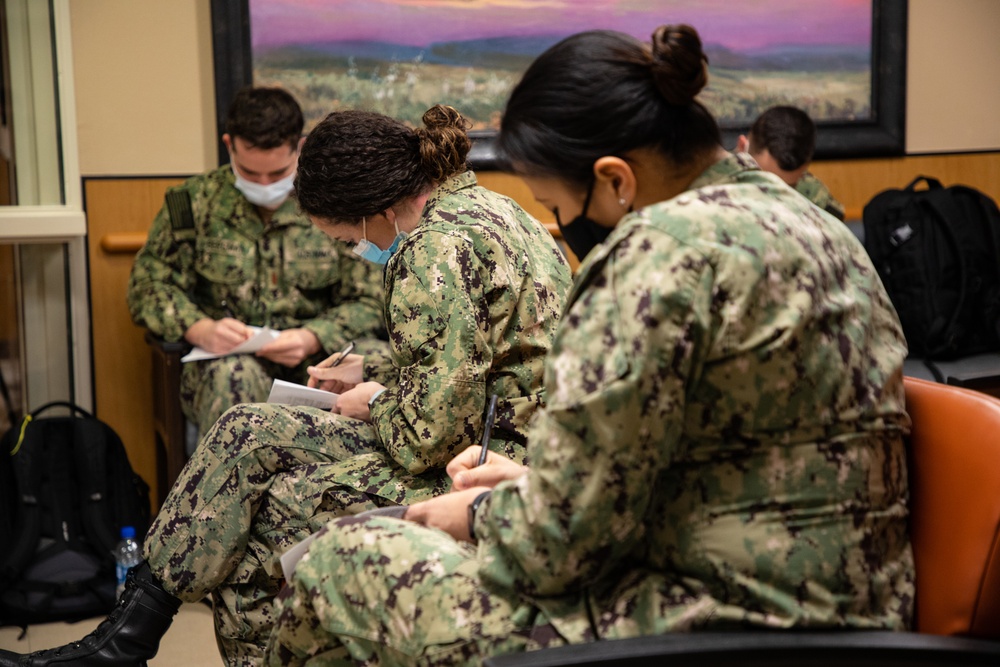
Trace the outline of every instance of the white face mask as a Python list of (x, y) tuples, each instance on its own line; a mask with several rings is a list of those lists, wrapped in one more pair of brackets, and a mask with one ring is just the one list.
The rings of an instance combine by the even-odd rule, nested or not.
[(235, 179), (235, 187), (253, 204), (271, 210), (277, 209), (287, 198), (293, 190), (294, 184), (295, 171), (286, 177), (266, 185), (252, 182), (244, 178), (231, 163)]

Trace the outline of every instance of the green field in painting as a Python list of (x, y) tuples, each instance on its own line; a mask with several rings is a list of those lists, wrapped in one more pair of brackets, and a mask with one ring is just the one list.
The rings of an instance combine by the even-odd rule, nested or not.
[[(255, 67), (254, 80), (257, 85), (282, 85), (302, 103), (309, 129), (330, 111), (351, 108), (374, 110), (417, 125), (424, 110), (437, 103), (451, 104), (474, 122), (474, 129), (496, 128), (507, 95), (520, 76), (517, 70), (452, 66), (412, 62), (389, 63), (369, 61), (362, 64), (322, 65), (314, 61), (298, 65), (284, 61), (279, 68), (262, 64)], [(700, 98), (716, 115), (723, 126), (747, 126), (760, 111), (777, 104), (793, 104), (806, 110), (815, 121), (867, 119), (870, 115), (870, 78), (868, 72), (846, 71), (801, 72), (778, 72), (713, 69), (710, 74), (710, 83)]]

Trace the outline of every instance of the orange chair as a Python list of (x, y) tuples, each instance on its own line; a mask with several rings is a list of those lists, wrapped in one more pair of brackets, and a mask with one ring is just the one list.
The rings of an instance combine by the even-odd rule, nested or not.
[(1000, 399), (972, 390), (909, 377), (904, 378), (907, 406), (912, 422), (910, 441), (911, 533), (916, 571), (916, 632), (831, 631), (827, 632), (769, 631), (684, 633), (606, 641), (486, 658), (485, 667), (557, 667), (611, 665), (623, 667), (705, 665), (1000, 665)]
[(978, 392), (907, 377), (905, 381), (907, 408), (913, 423), (910, 441), (911, 532), (916, 568), (916, 631), (939, 635), (961, 635), (1000, 639), (1000, 399)]

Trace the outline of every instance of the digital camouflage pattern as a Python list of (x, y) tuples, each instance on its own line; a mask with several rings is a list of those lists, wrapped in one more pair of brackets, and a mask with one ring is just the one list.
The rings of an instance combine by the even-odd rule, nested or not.
[(202, 318), (233, 317), (248, 325), (269, 326), (277, 330), (303, 327), (315, 333), (323, 350), (293, 370), (251, 355), (185, 364), (182, 370), (182, 407), (204, 434), (225, 409), (240, 402), (265, 400), (274, 377), (302, 383), (306, 379), (305, 366), (322, 360), (354, 339), (373, 338), (383, 329), (381, 271), (354, 255), (347, 244), (332, 241), (301, 214), (292, 198), (280, 205), (266, 225), (256, 210), (235, 187), (233, 170), (228, 165), (189, 179), (171, 191), (186, 191), (190, 195), (194, 224), (187, 229), (182, 221), (172, 220), (165, 204), (152, 223), (147, 241), (137, 255), (128, 283), (127, 302), (134, 322), (167, 341), (180, 341), (189, 327)]
[(334, 518), (382, 506), (411, 503), (445, 492), (450, 484), (442, 468), (458, 452), (479, 439), (488, 395), (500, 396), (491, 448), (521, 462), (524, 458), (527, 420), (540, 404), (544, 363), (571, 280), (567, 263), (544, 227), (506, 198), (477, 186), (473, 173), (448, 179), (430, 195), (418, 227), (401, 245), (386, 267), (386, 316), (396, 380), (373, 402), (371, 424), (314, 409), (261, 404), (238, 406), (226, 412), (200, 444), (169, 495), (145, 542), (146, 557), (166, 589), (186, 601), (212, 595), (220, 650), (229, 665), (259, 664), (273, 621), (273, 598), (283, 581), (279, 555)]
[(796, 190), (816, 205), (841, 221), (845, 221), (845, 211), (843, 205), (835, 199), (829, 190), (819, 179), (809, 172), (806, 172), (795, 185)]
[(482, 656), (560, 644), (700, 629), (830, 627), (907, 629), (913, 613), (914, 571), (907, 531), (907, 474), (903, 437), (910, 426), (904, 407), (902, 368), (906, 348), (900, 325), (867, 254), (852, 233), (743, 156), (729, 156), (708, 169), (681, 196), (631, 213), (581, 265), (545, 371), (546, 407), (538, 412), (529, 433), (529, 472), (497, 486), (475, 516), (476, 550), (438, 531), (387, 518), (337, 520), (314, 542), (286, 590), (267, 654), (271, 665), (322, 664), (478, 664)]

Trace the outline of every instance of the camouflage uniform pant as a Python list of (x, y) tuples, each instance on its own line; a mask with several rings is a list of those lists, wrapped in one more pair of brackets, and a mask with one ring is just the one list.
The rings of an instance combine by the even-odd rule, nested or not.
[(425, 665), (437, 667), (480, 664), (485, 656), (531, 650), (565, 643), (536, 608), (520, 600), (505, 599), (487, 591), (479, 581), (475, 547), (453, 540), (445, 533), (400, 520), (375, 517), (361, 520), (348, 517), (329, 523), (297, 565), (291, 584), (280, 592), (280, 612), (267, 648), (266, 665)]
[(215, 359), (186, 363), (182, 366), (180, 386), (181, 407), (187, 419), (196, 425), (199, 435), (205, 435), (228, 408), (245, 403), (259, 403), (267, 400), (274, 378), (303, 384), (308, 378), (305, 368), (324, 359), (327, 355), (322, 353), (313, 356), (294, 368), (289, 368), (249, 354), (227, 356)]
[(259, 664), (273, 623), (273, 600), (284, 580), (279, 555), (335, 517), (421, 498), (446, 490), (442, 474), (412, 478), (380, 452), (374, 432), (369, 424), (314, 409), (261, 404), (236, 406), (223, 414), (199, 445), (170, 492), (148, 534), (144, 547), (147, 560), (167, 591), (188, 602), (212, 595), (217, 639), (223, 658), (231, 665)]

